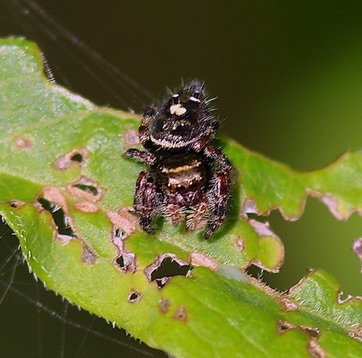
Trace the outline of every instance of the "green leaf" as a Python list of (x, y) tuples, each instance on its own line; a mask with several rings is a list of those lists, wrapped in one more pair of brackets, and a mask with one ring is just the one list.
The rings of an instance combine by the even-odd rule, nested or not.
[[(225, 137), (220, 141), (235, 170), (235, 186), (229, 218), (216, 236), (207, 241), (202, 240), (202, 232), (187, 233), (184, 228), (161, 223), (156, 235), (147, 235), (139, 230), (136, 218), (128, 212), (133, 202), (134, 184), (142, 165), (122, 157), (126, 149), (137, 145), (137, 129), (140, 118), (132, 114), (98, 107), (61, 87), (48, 82), (42, 72), (41, 56), (35, 44), (19, 39), (5, 39), (0, 41), (0, 118), (1, 122), (0, 146), (2, 155), (0, 161), (0, 212), (19, 239), (23, 253), (30, 268), (47, 286), (81, 307), (114, 323), (153, 347), (162, 349), (176, 356), (295, 356), (361, 356), (362, 307), (360, 297), (339, 302), (338, 287), (333, 278), (321, 271), (313, 272), (286, 294), (276, 292), (239, 271), (253, 264), (276, 273), (283, 262), (284, 252), (282, 242), (265, 223), (248, 219), (248, 213), (266, 214), (273, 209), (279, 209), (286, 219), (297, 219), (302, 213), (306, 195), (313, 194), (325, 202), (338, 217), (344, 218), (354, 210), (361, 211), (361, 153), (350, 153), (328, 168), (310, 173), (297, 173), (285, 166), (251, 152)], [(177, 266), (179, 275), (173, 277), (169, 269), (159, 270), (166, 262)]]

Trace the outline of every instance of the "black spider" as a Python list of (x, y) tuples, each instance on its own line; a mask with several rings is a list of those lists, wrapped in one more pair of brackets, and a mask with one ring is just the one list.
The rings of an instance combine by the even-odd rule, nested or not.
[(161, 216), (165, 218), (170, 218), (174, 225), (179, 224), (182, 219), (186, 219), (186, 226), (188, 230), (195, 230), (206, 223), (207, 228), (203, 238), (208, 239), (225, 220), (230, 193), (231, 177), (232, 168), (226, 156), (218, 149), (209, 145), (219, 126), (219, 120), (212, 115), (209, 106), (203, 83), (195, 80), (181, 88), (178, 92), (163, 100), (159, 106), (153, 106), (146, 109), (139, 130), (139, 137), (142, 144), (147, 151), (142, 151), (132, 148), (127, 151), (126, 155), (139, 161), (144, 162), (149, 166), (149, 170), (140, 172), (137, 180), (134, 199), (134, 210), (140, 218), (140, 224), (144, 231), (150, 233), (154, 232), (153, 220), (154, 216)]

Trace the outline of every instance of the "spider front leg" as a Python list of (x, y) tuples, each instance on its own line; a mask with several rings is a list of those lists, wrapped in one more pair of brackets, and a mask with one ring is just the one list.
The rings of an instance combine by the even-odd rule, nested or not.
[(213, 147), (206, 147), (205, 152), (206, 156), (213, 160), (213, 172), (211, 178), (210, 185), (206, 193), (206, 196), (209, 210), (207, 222), (207, 229), (204, 234), (204, 239), (208, 239), (220, 226), (226, 218), (230, 194), (231, 184), (231, 178), (232, 168), (229, 161), (221, 151)]
[(148, 233), (154, 233), (154, 228), (152, 224), (152, 218), (155, 210), (156, 192), (156, 187), (153, 176), (149, 172), (143, 171), (139, 175), (136, 183), (136, 187), (134, 199), (134, 207), (135, 211), (139, 216), (140, 221), (140, 225), (143, 230)]
[(153, 154), (149, 152), (139, 150), (134, 148), (131, 148), (126, 151), (125, 155), (129, 157), (137, 160), (141, 162), (145, 162), (148, 165), (152, 165), (154, 164), (156, 160), (156, 156)]

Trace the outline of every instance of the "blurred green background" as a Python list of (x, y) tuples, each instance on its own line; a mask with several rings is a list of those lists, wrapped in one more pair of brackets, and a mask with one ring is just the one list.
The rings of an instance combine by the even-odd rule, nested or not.
[[(223, 119), (222, 130), (245, 146), (299, 170), (312, 170), (326, 166), (347, 150), (356, 150), (362, 148), (362, 3), (358, 1), (240, 1), (148, 1), (144, 0), (72, 1), (37, 0), (44, 13), (30, 1), (0, 0), (0, 35), (23, 35), (38, 42), (45, 54), (57, 80), (99, 104), (123, 108), (129, 107), (140, 113), (150, 99), (134, 85), (135, 97), (109, 74), (109, 69), (89, 50), (78, 56), (74, 55), (81, 46), (74, 37), (72, 45), (61, 38), (65, 31), (69, 31), (156, 98), (162, 98), (166, 86), (177, 87), (183, 79), (197, 78), (205, 81), (211, 96), (218, 96), (214, 104), (218, 109), (217, 114)], [(346, 294), (362, 294), (361, 264), (351, 250), (353, 240), (362, 236), (362, 219), (355, 214), (346, 222), (338, 222), (323, 204), (314, 199), (309, 199), (303, 217), (297, 222), (284, 222), (278, 213), (272, 213), (270, 220), (272, 229), (282, 238), (286, 248), (285, 264), (278, 275), (263, 274), (264, 279), (269, 281), (273, 286), (283, 290), (296, 283), (306, 272), (306, 268), (323, 268), (337, 278)], [(90, 71), (85, 69), (89, 62)]]

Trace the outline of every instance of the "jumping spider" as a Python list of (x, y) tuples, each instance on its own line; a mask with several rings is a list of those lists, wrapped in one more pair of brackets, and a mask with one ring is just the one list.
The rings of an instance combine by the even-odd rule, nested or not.
[(126, 155), (139, 161), (144, 162), (149, 166), (149, 171), (141, 171), (137, 179), (134, 200), (134, 212), (139, 216), (142, 229), (148, 233), (154, 232), (153, 217), (158, 216), (170, 218), (173, 224), (177, 225), (185, 218), (187, 230), (195, 230), (207, 221), (203, 236), (206, 240), (214, 233), (225, 220), (230, 193), (232, 167), (225, 155), (218, 149), (209, 145), (219, 126), (219, 120), (212, 115), (203, 83), (194, 80), (181, 88), (178, 92), (163, 100), (159, 106), (152, 106), (146, 109), (139, 130), (139, 138), (146, 151), (142, 151), (133, 148), (126, 151)]

